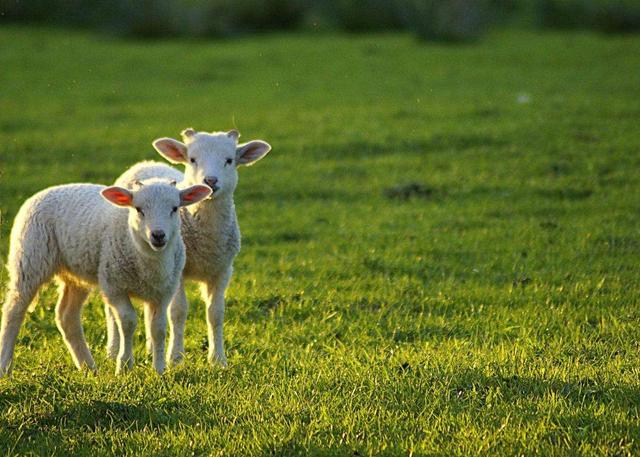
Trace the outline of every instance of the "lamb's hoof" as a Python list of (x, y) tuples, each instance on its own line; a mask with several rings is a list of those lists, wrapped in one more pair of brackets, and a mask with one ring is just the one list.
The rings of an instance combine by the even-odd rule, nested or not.
[(209, 358), (209, 362), (215, 367), (223, 368), (227, 368), (228, 366), (226, 355), (222, 354), (218, 354), (214, 355), (210, 355)]
[(133, 358), (131, 358), (127, 360), (123, 360), (119, 359), (117, 362), (116, 371), (115, 370), (116, 375), (119, 375), (130, 371), (133, 367)]
[(167, 365), (170, 366), (176, 366), (182, 363), (184, 359), (184, 353), (180, 352), (180, 353), (173, 354), (169, 354), (167, 357)]
[(152, 341), (148, 340), (146, 342), (146, 351), (147, 355), (152, 355), (153, 353), (153, 345)]
[(92, 375), (97, 375), (98, 371), (97, 367), (94, 361), (92, 360), (89, 362), (85, 362), (81, 363), (78, 367), (79, 371), (87, 376)]

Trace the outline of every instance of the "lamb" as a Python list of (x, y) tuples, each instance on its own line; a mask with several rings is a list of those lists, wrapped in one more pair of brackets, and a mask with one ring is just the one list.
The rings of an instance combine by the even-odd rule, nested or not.
[(145, 309), (149, 317), (153, 347), (153, 366), (159, 374), (165, 369), (164, 352), (166, 329), (166, 310), (178, 286), (185, 261), (185, 248), (180, 235), (180, 219), (177, 215), (179, 207), (196, 203), (212, 193), (208, 186), (196, 185), (179, 192), (174, 183), (157, 179), (137, 184), (135, 190), (89, 184), (73, 184), (51, 187), (32, 196), (20, 208), (12, 228), (8, 264), (9, 279), (0, 328), (0, 377), (10, 373), (16, 340), (27, 309), (41, 285), (55, 275), (60, 287), (60, 294), (56, 309), (56, 322), (77, 368), (95, 370), (95, 362), (87, 345), (80, 319), (82, 307), (91, 287), (97, 283), (116, 320), (121, 343), (118, 352), (116, 374), (129, 369), (133, 366), (132, 344), (137, 318), (129, 297), (137, 297), (145, 302)]
[[(174, 179), (185, 185), (205, 183), (212, 189), (212, 197), (181, 211), (183, 238), (186, 246), (187, 258), (182, 281), (169, 308), (171, 331), (167, 359), (170, 364), (178, 363), (184, 356), (184, 330), (188, 309), (184, 286), (184, 278), (201, 283), (201, 294), (206, 305), (209, 344), (208, 361), (226, 368), (227, 360), (224, 348), (223, 327), (225, 308), (225, 291), (231, 278), (233, 261), (240, 249), (240, 235), (233, 196), (238, 180), (237, 166), (251, 165), (265, 156), (272, 147), (267, 143), (258, 139), (238, 145), (239, 134), (237, 130), (210, 133), (198, 132), (190, 128), (181, 133), (184, 142), (169, 138), (161, 138), (154, 141), (153, 145), (158, 152), (171, 163), (185, 165), (185, 174), (165, 164), (149, 161), (136, 164), (117, 179), (116, 184), (125, 187), (138, 180), (159, 177)], [(114, 317), (107, 313), (108, 339), (108, 352), (118, 345)], [(151, 345), (147, 339), (147, 350)]]

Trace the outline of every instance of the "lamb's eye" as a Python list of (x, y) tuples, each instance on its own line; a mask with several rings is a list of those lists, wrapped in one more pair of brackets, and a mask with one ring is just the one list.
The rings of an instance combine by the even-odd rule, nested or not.
[(139, 207), (137, 207), (135, 208), (138, 213), (140, 216), (144, 216), (144, 214), (141, 208)]
[(179, 207), (173, 207), (171, 213), (171, 214), (175, 214), (177, 212), (178, 208)]
[(196, 164), (196, 160), (195, 158), (191, 158), (190, 161), (191, 163), (195, 165)]
[(227, 158), (226, 161), (226, 165), (229, 165), (233, 163), (233, 159), (231, 158)]

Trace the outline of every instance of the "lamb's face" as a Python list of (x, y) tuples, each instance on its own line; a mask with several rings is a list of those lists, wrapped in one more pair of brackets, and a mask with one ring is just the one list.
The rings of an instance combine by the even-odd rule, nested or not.
[(185, 164), (185, 181), (189, 184), (207, 184), (212, 190), (212, 194), (214, 198), (224, 195), (232, 195), (237, 185), (238, 179), (236, 150), (237, 146), (237, 136), (220, 133), (215, 134), (197, 133), (185, 138), (187, 148), (188, 160)]
[(183, 163), (185, 167), (185, 183), (190, 184), (207, 184), (212, 190), (212, 196), (216, 198), (226, 195), (232, 195), (237, 185), (238, 179), (237, 166), (242, 165), (250, 165), (265, 156), (271, 149), (270, 145), (263, 141), (257, 140), (238, 145), (239, 132), (235, 131), (211, 133), (196, 132), (192, 129), (186, 129), (182, 134), (184, 143), (170, 138), (158, 139), (153, 143), (158, 152), (173, 163)]
[(142, 185), (133, 192), (132, 206), (129, 212), (129, 225), (139, 238), (148, 244), (154, 251), (161, 251), (173, 240), (180, 229), (180, 218), (178, 212), (180, 206), (180, 191), (172, 184), (152, 183), (147, 185)]
[(179, 207), (190, 205), (208, 197), (211, 193), (211, 189), (204, 185), (195, 185), (181, 191), (177, 189), (174, 182), (155, 179), (137, 183), (133, 191), (115, 186), (106, 188), (101, 192), (103, 197), (115, 205), (129, 208), (128, 223), (138, 245), (148, 246), (154, 251), (162, 251), (179, 235), (180, 227)]

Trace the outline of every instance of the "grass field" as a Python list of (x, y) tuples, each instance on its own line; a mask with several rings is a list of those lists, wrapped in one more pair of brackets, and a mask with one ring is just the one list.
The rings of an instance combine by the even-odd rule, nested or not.
[(145, 355), (142, 325), (137, 331), (135, 370), (115, 378), (113, 363), (105, 359), (102, 299), (94, 293), (85, 309), (85, 329), (100, 368), (97, 377), (76, 372), (54, 322), (55, 290), (47, 287), (21, 330), (12, 378), (0, 380), (0, 450), (7, 454), (162, 455), (328, 454), (543, 455), (638, 455), (640, 451), (640, 255), (640, 98), (640, 37), (499, 32), (475, 46), (425, 45), (406, 35), (267, 35), (233, 41), (125, 42), (70, 31), (4, 26), (0, 30), (0, 208), (2, 212), (0, 256), (6, 258), (10, 225), (19, 206), (28, 196), (49, 185), (82, 181), (109, 183), (135, 161), (157, 157), (149, 143), (158, 136), (176, 136), (185, 126), (208, 131), (238, 127), (244, 139), (263, 138), (271, 143), (274, 151), (256, 166), (241, 170), (236, 202), (244, 241), (228, 296), (226, 329), (229, 369), (207, 366), (204, 307), (192, 287), (186, 363), (159, 378)]

